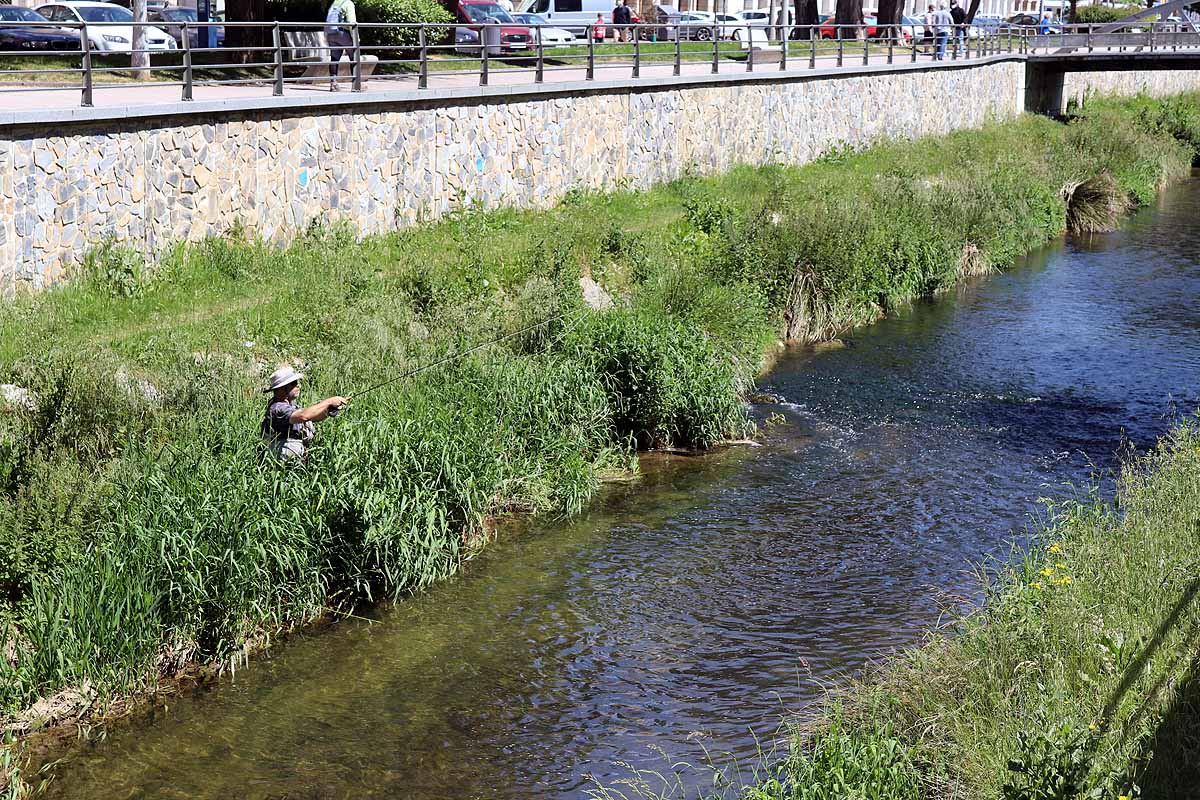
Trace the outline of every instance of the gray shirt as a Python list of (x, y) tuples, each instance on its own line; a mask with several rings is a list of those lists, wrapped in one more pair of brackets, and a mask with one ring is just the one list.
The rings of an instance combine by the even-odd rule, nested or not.
[(291, 415), (302, 409), (297, 405), (287, 401), (277, 401), (269, 404), (262, 423), (262, 436), (270, 445), (278, 445), (288, 440), (299, 440), (305, 442), (312, 438), (313, 426), (308, 423), (291, 423)]
[(946, 9), (942, 8), (934, 12), (933, 19), (935, 33), (949, 33), (954, 23), (952, 15)]

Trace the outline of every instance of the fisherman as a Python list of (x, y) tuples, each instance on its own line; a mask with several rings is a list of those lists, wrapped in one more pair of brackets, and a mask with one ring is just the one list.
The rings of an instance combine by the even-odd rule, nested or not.
[(343, 396), (332, 396), (302, 409), (297, 403), (300, 395), (299, 383), (305, 376), (289, 366), (285, 366), (272, 373), (268, 387), (262, 391), (271, 394), (261, 425), (261, 434), (268, 450), (279, 460), (285, 462), (299, 461), (303, 459), (308, 445), (315, 433), (315, 424), (336, 413), (350, 401)]

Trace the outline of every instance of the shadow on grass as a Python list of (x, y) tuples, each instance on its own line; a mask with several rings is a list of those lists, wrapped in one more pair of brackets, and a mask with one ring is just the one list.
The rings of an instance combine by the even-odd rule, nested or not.
[(1142, 754), (1144, 766), (1139, 783), (1142, 787), (1144, 797), (1159, 800), (1189, 800), (1200, 796), (1200, 668), (1200, 660), (1193, 660), (1190, 672), (1178, 687), (1173, 703), (1167, 708), (1153, 738)]

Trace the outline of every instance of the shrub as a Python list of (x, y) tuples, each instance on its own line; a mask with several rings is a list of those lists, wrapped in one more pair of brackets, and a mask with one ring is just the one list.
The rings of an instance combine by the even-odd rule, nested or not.
[(1089, 5), (1078, 9), (1076, 20), (1080, 24), (1098, 24), (1115, 22), (1145, 9), (1140, 6), (1115, 6)]
[[(454, 22), (454, 16), (435, 0), (361, 0), (357, 5), (358, 19), (363, 22), (402, 24), (448, 24)], [(362, 30), (361, 40), (364, 45), (378, 46), (396, 49), (412, 48), (418, 45), (419, 39), (417, 29), (377, 29), (367, 28)]]

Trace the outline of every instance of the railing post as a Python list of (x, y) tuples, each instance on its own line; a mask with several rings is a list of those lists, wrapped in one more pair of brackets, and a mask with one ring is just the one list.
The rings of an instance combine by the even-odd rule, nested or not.
[(281, 39), (280, 22), (275, 22), (272, 29), (273, 61), (274, 82), (273, 93), (274, 96), (282, 96), (284, 93), (284, 67), (283, 52), (281, 44)]
[(819, 37), (819, 29), (816, 29), (810, 26), (809, 31), (810, 50), (809, 65), (810, 69), (816, 69), (816, 48), (817, 40)]
[(183, 48), (183, 64), (182, 101), (193, 101), (193, 58), (190, 40), (189, 22), (185, 19), (181, 26), (181, 37)]
[(711, 70), (712, 74), (719, 74), (719, 56), (720, 42), (723, 28), (715, 26), (712, 34), (713, 46), (712, 61)]
[(1155, 24), (1151, 23), (1150, 29), (1148, 34), (1149, 48), (1150, 52), (1154, 53), (1155, 49), (1155, 38), (1154, 36)]
[(863, 66), (869, 65), (869, 43), (868, 30), (865, 25), (860, 28), (863, 38)]
[(918, 59), (918, 45), (917, 30), (914, 26), (911, 37), (912, 48), (911, 49), (911, 62), (915, 63)]
[(838, 67), (842, 67), (844, 62), (844, 32), (841, 26), (835, 24), (835, 33), (837, 41), (837, 59), (836, 63)]
[(887, 64), (891, 64), (893, 63), (895, 31), (891, 31), (888, 37)]
[(81, 107), (93, 107), (93, 81), (90, 39), (87, 32), (87, 24), (83, 21), (80, 28), (81, 46), (82, 88)]
[(754, 64), (754, 44), (752, 23), (747, 22), (747, 29), (748, 46), (747, 55), (747, 72), (753, 72)]
[(630, 25), (633, 35), (634, 55), (632, 76), (635, 80), (640, 77), (640, 31), (638, 25)]
[[(780, 71), (786, 71), (787, 67), (787, 58), (788, 44), (790, 40), (790, 28), (786, 25), (781, 28), (783, 32), (781, 39)], [(786, 20), (786, 8), (784, 14)]]
[(352, 92), (362, 92), (361, 61), (361, 48), (360, 33), (357, 21), (351, 28), (353, 54), (352, 71)]
[(595, 74), (595, 31), (594, 26), (589, 25), (587, 29), (588, 42), (587, 63), (585, 78), (587, 80), (594, 80)]
[(487, 43), (487, 35), (486, 22), (480, 30), (481, 52), (480, 85), (484, 86), (488, 85), (490, 77), (490, 49)]
[(680, 25), (677, 23), (674, 29), (674, 55), (673, 76), (680, 76), (681, 72), (681, 54), (680, 31)]
[(537, 56), (535, 72), (535, 83), (542, 83), (544, 80), (544, 49), (542, 35), (542, 27), (540, 24), (534, 27), (537, 37)]
[[(419, 64), (418, 89), (425, 89), (428, 85), (428, 62), (427, 39), (425, 26), (422, 22), (418, 29), (419, 43)], [(481, 45), (486, 47), (486, 43), (481, 29)]]
[(1087, 26), (1086, 35), (1086, 42), (1087, 50), (1089, 53), (1093, 52), (1093, 26), (1090, 22)]

